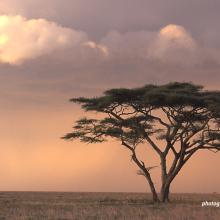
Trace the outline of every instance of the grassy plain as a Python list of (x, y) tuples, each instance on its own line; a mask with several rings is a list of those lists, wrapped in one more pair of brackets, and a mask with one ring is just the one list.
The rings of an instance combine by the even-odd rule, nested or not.
[(214, 207), (201, 207), (201, 201), (220, 201), (220, 194), (173, 194), (171, 197), (172, 203), (165, 205), (161, 204), (157, 205), (151, 203), (149, 194), (137, 193), (74, 193), (48, 192), (0, 192), (0, 220), (120, 220), (191, 220), (220, 220), (220, 208)]

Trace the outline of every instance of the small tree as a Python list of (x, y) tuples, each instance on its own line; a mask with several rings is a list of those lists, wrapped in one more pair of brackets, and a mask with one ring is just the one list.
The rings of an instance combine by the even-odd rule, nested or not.
[[(202, 86), (195, 85), (191, 83), (180, 83), (176, 82), (160, 86), (152, 85), (147, 85), (141, 88), (129, 89), (115, 89), (107, 90), (103, 96), (94, 98), (77, 98), (71, 99), (72, 102), (81, 104), (82, 108), (86, 111), (92, 111), (102, 113), (99, 118), (83, 118), (77, 121), (73, 128), (73, 132), (66, 134), (63, 138), (68, 140), (79, 139), (83, 142), (92, 143), (98, 143), (103, 142), (112, 138), (116, 139), (131, 152), (133, 162), (141, 169), (137, 172), (145, 177), (150, 187), (153, 197), (153, 202), (168, 202), (171, 183), (186, 163), (197, 151), (206, 149), (215, 152), (220, 151), (220, 91), (205, 91)], [(156, 153), (160, 159), (161, 173), (161, 182), (160, 199), (152, 179), (150, 171), (153, 167), (146, 166), (144, 162), (137, 156), (137, 149), (140, 144), (144, 144), (151, 147)], [(172, 154), (172, 158), (168, 164), (167, 157)]]

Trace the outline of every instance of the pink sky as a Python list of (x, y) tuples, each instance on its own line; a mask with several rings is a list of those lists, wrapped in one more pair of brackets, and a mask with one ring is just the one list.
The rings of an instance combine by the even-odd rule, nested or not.
[[(111, 142), (95, 145), (88, 145), (77, 142), (67, 142), (59, 138), (70, 130), (73, 122), (86, 114), (79, 107), (67, 102), (71, 97), (100, 95), (107, 88), (122, 87), (135, 87), (150, 83), (158, 84), (173, 81), (192, 81), (198, 84), (203, 84), (208, 89), (219, 89), (220, 73), (220, 55), (219, 2), (215, 0), (209, 2), (198, 0), (193, 2), (168, 0), (165, 6), (163, 1), (142, 0), (134, 1), (128, 0), (126, 6), (123, 0), (104, 1), (96, 0), (92, 2), (87, 0), (65, 1), (56, 0), (38, 1), (16, 0), (4, 1), (0, 2), (0, 113), (1, 117), (0, 130), (1, 147), (0, 160), (0, 171), (1, 175), (0, 190), (87, 191), (125, 191), (144, 192), (149, 190), (144, 178), (136, 175), (137, 168), (131, 163), (129, 153), (116, 142)], [(202, 152), (195, 156), (182, 171), (175, 181), (171, 190), (175, 192), (219, 192), (220, 176), (216, 174), (220, 165), (220, 155), (209, 152)], [(157, 187), (160, 183), (159, 168), (152, 171)], [(149, 152), (148, 161), (150, 165), (157, 165), (153, 152)]]

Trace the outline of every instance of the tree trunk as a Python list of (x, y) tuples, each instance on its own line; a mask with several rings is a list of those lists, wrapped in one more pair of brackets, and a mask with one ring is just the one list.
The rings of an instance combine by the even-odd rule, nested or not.
[(162, 155), (160, 156), (161, 160), (161, 180), (162, 184), (161, 188), (160, 195), (161, 202), (165, 203), (169, 202), (169, 194), (170, 182), (168, 182), (167, 168), (166, 163), (166, 155)]
[(160, 202), (159, 198), (156, 191), (154, 184), (148, 172), (147, 174), (146, 172), (145, 176), (149, 184), (152, 195), (153, 202)]
[(157, 203), (160, 202), (159, 198), (156, 191), (154, 187), (153, 188), (150, 186), (153, 199), (153, 202)]
[(146, 167), (145, 166), (143, 162), (141, 163), (137, 158), (136, 154), (134, 150), (132, 150), (133, 153), (132, 158), (133, 160), (141, 170), (144, 173), (140, 175), (146, 176), (145, 177), (147, 180), (150, 187), (150, 188), (152, 195), (153, 202), (160, 202), (159, 198), (156, 191), (155, 187), (150, 174)]
[(172, 182), (179, 172), (183, 166), (185, 164), (179, 164), (174, 171), (164, 177), (162, 174), (162, 184), (160, 194), (161, 202), (165, 203), (170, 202), (169, 198), (170, 190), (170, 186)]
[(161, 188), (160, 196), (161, 198), (161, 202), (166, 203), (170, 202), (169, 198), (170, 188), (170, 184), (163, 184)]

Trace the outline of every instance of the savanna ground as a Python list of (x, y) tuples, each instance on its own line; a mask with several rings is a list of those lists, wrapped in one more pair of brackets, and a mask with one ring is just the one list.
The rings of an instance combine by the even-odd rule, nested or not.
[(136, 193), (60, 193), (22, 192), (0, 192), (0, 220), (85, 220), (112, 220), (116, 219), (133, 220), (193, 220), (220, 220), (220, 207), (201, 207), (201, 201), (220, 201), (220, 194), (175, 194), (171, 196), (172, 203), (167, 205), (157, 205), (150, 203), (150, 194)]

